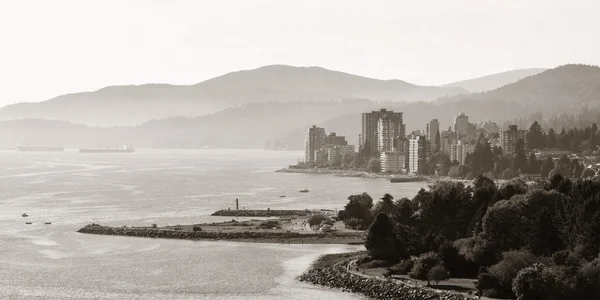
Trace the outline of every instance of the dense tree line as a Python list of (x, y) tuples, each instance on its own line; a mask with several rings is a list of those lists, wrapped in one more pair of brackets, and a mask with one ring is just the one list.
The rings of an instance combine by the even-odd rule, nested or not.
[(530, 149), (554, 149), (573, 152), (574, 153), (582, 153), (591, 154), (595, 152), (597, 153), (600, 137), (596, 123), (592, 123), (590, 126), (579, 128), (572, 128), (566, 131), (564, 127), (558, 132), (555, 129), (551, 128), (546, 133), (536, 119), (530, 126), (527, 136), (527, 147)]
[(565, 153), (556, 159), (554, 159), (550, 156), (538, 159), (533, 151), (527, 151), (524, 140), (517, 140), (514, 153), (503, 153), (501, 149), (496, 147), (492, 147), (487, 139), (479, 139), (474, 149), (473, 153), (468, 154), (465, 160), (465, 164), (461, 165), (456, 161), (451, 162), (447, 155), (440, 153), (435, 154), (432, 159), (430, 165), (431, 165), (430, 174), (434, 174), (437, 168), (439, 175), (460, 178), (473, 179), (479, 174), (484, 174), (487, 178), (508, 179), (518, 177), (521, 175), (540, 175), (544, 178), (548, 178), (556, 174), (560, 174), (564, 177), (572, 178), (574, 179), (592, 177), (597, 173), (592, 169), (587, 169), (579, 159), (570, 159)]
[(438, 182), (425, 189), (421, 189), (413, 199), (403, 198), (393, 202), (391, 195), (386, 195), (373, 206), (371, 197), (366, 194), (350, 196), (343, 218), (347, 223), (362, 217), (362, 226), (374, 219), (367, 232), (365, 247), (373, 259), (388, 261), (391, 266), (389, 272), (407, 274), (416, 279), (431, 280), (442, 278), (446, 269), (452, 277), (477, 278), (477, 287), (485, 296), (503, 298), (563, 300), (570, 299), (597, 299), (600, 290), (600, 178), (570, 180), (556, 173), (551, 179), (528, 185), (516, 178), (499, 186), (488, 178), (479, 175), (470, 187), (458, 182)]

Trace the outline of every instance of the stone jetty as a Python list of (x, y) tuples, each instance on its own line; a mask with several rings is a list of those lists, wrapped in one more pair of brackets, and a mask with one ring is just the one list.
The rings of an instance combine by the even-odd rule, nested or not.
[(369, 277), (365, 277), (351, 273), (342, 268), (336, 267), (328, 267), (321, 269), (311, 269), (299, 277), (298, 280), (327, 287), (340, 289), (344, 291), (362, 294), (369, 298), (378, 299), (426, 300), (429, 299), (444, 300), (471, 300), (476, 298), (462, 294), (445, 292), (438, 292), (429, 289), (412, 287), (391, 281)]
[(306, 216), (312, 213), (308, 210), (220, 210), (213, 213), (212, 216), (242, 217), (273, 217), (296, 216)]
[[(308, 235), (295, 232), (243, 231), (228, 232), (210, 231), (188, 231), (161, 229), (128, 227), (119, 227), (103, 226), (96, 224), (88, 224), (77, 231), (80, 233), (107, 235), (130, 236), (154, 238), (188, 239), (191, 240), (250, 240), (254, 239), (269, 240), (273, 240), (290, 239), (304, 237)], [(318, 234), (311, 234), (307, 236), (316, 238), (326, 235)]]
[(257, 231), (242, 231), (200, 230), (196, 231), (190, 230), (176, 230), (161, 228), (137, 227), (119, 227), (103, 226), (96, 224), (88, 224), (77, 231), (80, 233), (89, 234), (110, 235), (153, 238), (184, 239), (191, 240), (216, 240), (246, 242), (287, 243), (291, 243), (298, 244), (302, 243), (315, 244), (345, 244), (362, 242), (362, 237), (355, 235), (340, 235), (320, 233), (307, 233), (263, 230)]

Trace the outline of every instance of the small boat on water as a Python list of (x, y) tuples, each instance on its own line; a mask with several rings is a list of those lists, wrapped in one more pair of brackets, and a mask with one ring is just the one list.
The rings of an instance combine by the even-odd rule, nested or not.
[(53, 224), (50, 222), (45, 222), (46, 226), (47, 225)]
[(27, 222), (24, 224), (28, 224), (28, 225), (33, 223), (31, 222)]
[(287, 197), (285, 196), (287, 195), (281, 195), (278, 197), (283, 198)]
[(23, 217), (28, 217), (28, 214), (27, 213), (23, 213), (22, 216)]
[(307, 189), (303, 189), (298, 192), (304, 193), (308, 193), (310, 191)]

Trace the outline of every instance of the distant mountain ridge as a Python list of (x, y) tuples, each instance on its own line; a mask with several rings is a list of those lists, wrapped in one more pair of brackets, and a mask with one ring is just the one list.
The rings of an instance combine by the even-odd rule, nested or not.
[(529, 69), (525, 69), (513, 70), (489, 75), (477, 78), (470, 79), (443, 85), (441, 87), (459, 87), (474, 93), (489, 91), (499, 88), (506, 85), (514, 83), (529, 76), (535, 75), (547, 70), (543, 68), (533, 68)]
[(17, 143), (48, 145), (62, 144), (66, 147), (78, 147), (132, 144), (136, 147), (166, 148), (202, 148), (206, 146), (225, 148), (261, 148), (268, 146), (272, 148), (301, 150), (307, 127), (314, 124), (324, 127), (327, 131), (345, 135), (350, 142), (356, 145), (361, 126), (361, 113), (382, 108), (403, 112), (407, 130), (424, 129), (427, 121), (435, 118), (439, 119), (442, 128), (446, 128), (452, 124), (453, 117), (460, 112), (465, 112), (471, 122), (490, 120), (502, 125), (516, 122), (521, 127), (529, 126), (532, 120), (545, 119), (558, 127), (588, 126), (591, 121), (600, 124), (600, 67), (585, 65), (564, 65), (523, 79), (515, 83), (487, 92), (449, 97), (443, 101), (425, 102), (377, 102), (359, 99), (340, 101), (318, 102), (280, 102), (248, 103), (229, 108), (213, 114), (195, 117), (183, 116), (166, 118), (145, 122), (141, 125), (125, 127), (98, 128), (48, 120), (29, 120), (7, 121), (0, 123), (0, 146), (9, 148)]
[(137, 125), (148, 120), (164, 118), (176, 115), (203, 115), (220, 111), (226, 108), (246, 103), (271, 102), (339, 101), (351, 98), (363, 98), (381, 101), (407, 102), (422, 101), (431, 101), (439, 98), (468, 93), (465, 89), (454, 87), (417, 86), (400, 80), (380, 80), (334, 71), (319, 67), (296, 67), (281, 65), (272, 65), (255, 69), (230, 73), (192, 85), (153, 84), (106, 87), (96, 91), (68, 94), (38, 103), (19, 103), (0, 108), (0, 120), (31, 118), (43, 118), (68, 121), (97, 126)]

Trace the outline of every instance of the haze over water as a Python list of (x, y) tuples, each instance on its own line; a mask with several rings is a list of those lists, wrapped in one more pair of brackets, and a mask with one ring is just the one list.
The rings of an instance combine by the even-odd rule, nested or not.
[[(73, 151), (49, 153), (0, 152), (0, 295), (9, 299), (324, 299), (359, 299), (355, 295), (325, 289), (298, 282), (293, 278), (301, 274), (320, 254), (352, 250), (358, 247), (342, 245), (291, 245), (151, 239), (77, 234), (76, 230), (86, 224), (142, 226), (154, 223), (161, 225), (185, 224), (219, 220), (206, 217), (215, 210), (233, 208), (235, 198), (239, 198), (241, 207), (248, 209), (266, 209), (343, 208), (350, 194), (368, 192), (376, 199), (388, 191), (395, 197), (412, 197), (424, 183), (410, 183), (392, 184), (383, 179), (346, 178), (323, 175), (273, 173), (277, 169), (294, 163), (302, 156), (302, 152), (268, 152), (256, 150), (141, 150), (131, 154), (80, 154)], [(298, 193), (303, 188), (309, 189), (310, 193)], [(20, 217), (23, 212), (30, 214), (28, 218)]]

